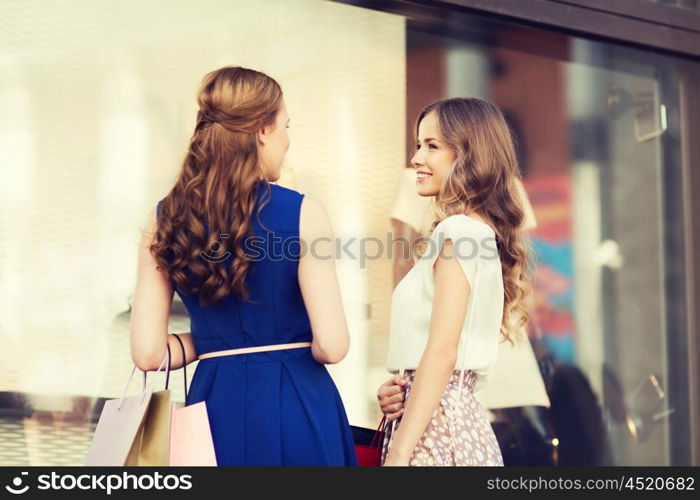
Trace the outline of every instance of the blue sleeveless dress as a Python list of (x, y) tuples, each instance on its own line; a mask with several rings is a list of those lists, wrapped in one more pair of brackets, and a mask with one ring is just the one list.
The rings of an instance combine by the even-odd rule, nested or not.
[[(313, 359), (310, 347), (208, 358), (199, 361), (191, 382), (185, 405), (206, 401), (218, 466), (357, 466), (351, 430), (340, 395), (326, 367)], [(234, 292), (215, 306), (201, 307), (196, 296), (188, 296), (171, 283), (189, 311), (192, 338), (198, 354), (235, 348), (312, 341), (311, 327), (298, 283), (299, 219), (303, 194), (265, 181), (258, 186), (258, 205), (263, 195), (269, 199), (258, 217), (268, 232), (261, 226), (256, 216), (251, 217), (257, 242), (249, 246), (262, 250), (247, 272), (246, 281), (250, 296), (257, 304), (239, 300)], [(264, 194), (269, 185), (269, 196)], [(224, 262), (230, 265), (231, 257)]]

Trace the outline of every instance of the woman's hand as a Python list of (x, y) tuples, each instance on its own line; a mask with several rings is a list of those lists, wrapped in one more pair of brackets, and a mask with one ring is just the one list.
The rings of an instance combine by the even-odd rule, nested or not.
[(404, 394), (406, 382), (403, 378), (396, 374), (379, 387), (377, 394), (378, 403), (383, 414), (386, 416), (387, 420), (392, 421), (398, 418), (403, 414), (404, 408)]

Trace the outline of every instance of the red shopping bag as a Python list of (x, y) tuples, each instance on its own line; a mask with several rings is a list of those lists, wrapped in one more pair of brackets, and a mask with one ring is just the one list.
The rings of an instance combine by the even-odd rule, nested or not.
[(376, 430), (355, 426), (351, 426), (357, 459), (359, 466), (372, 467), (377, 467), (381, 465), (381, 455), (385, 431), (386, 417), (383, 417), (377, 429)]

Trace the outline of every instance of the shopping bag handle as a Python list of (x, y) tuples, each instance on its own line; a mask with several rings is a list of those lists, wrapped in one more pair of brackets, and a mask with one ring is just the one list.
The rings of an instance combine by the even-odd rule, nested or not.
[[(171, 367), (171, 353), (170, 348), (168, 343), (166, 343), (166, 349), (167, 349), (165, 361), (167, 360), (166, 371), (166, 377), (164, 386), (164, 390), (167, 390), (169, 387), (169, 379)], [(144, 384), (145, 384), (147, 372), (144, 372)], [(162, 368), (163, 362), (156, 372), (157, 373)]]
[(166, 353), (167, 361), (166, 377), (164, 389), (167, 390), (169, 386), (169, 378), (170, 374), (172, 357), (169, 345), (170, 344), (166, 343), (167, 355)]
[[(167, 348), (166, 357), (165, 357), (156, 371), (156, 373), (161, 371), (165, 364), (166, 372), (166, 389), (167, 389), (169, 377), (170, 365), (170, 350), (166, 343)], [(121, 397), (119, 402), (118, 409), (120, 409), (122, 405), (132, 379), (137, 367), (135, 363), (130, 375), (123, 393)], [(140, 402), (142, 402), (146, 392), (147, 376), (147, 372), (143, 370), (143, 384), (142, 391), (140, 397)]]
[(373, 447), (377, 447), (381, 444), (379, 441), (383, 431), (385, 430), (386, 422), (387, 419), (386, 416), (383, 416), (378, 427), (375, 432), (371, 441), (370, 446)]
[(182, 341), (177, 334), (173, 334), (176, 338), (180, 345), (182, 351), (183, 367), (182, 365), (183, 371), (183, 382), (184, 387), (185, 403), (187, 400), (187, 386), (186, 363), (186, 353), (184, 345)]

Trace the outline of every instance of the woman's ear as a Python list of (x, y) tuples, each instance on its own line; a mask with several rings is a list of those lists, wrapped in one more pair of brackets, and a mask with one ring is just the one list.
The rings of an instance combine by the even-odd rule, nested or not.
[(257, 136), (258, 140), (261, 145), (265, 145), (267, 140), (267, 136), (269, 132), (268, 128), (263, 128), (258, 131)]

